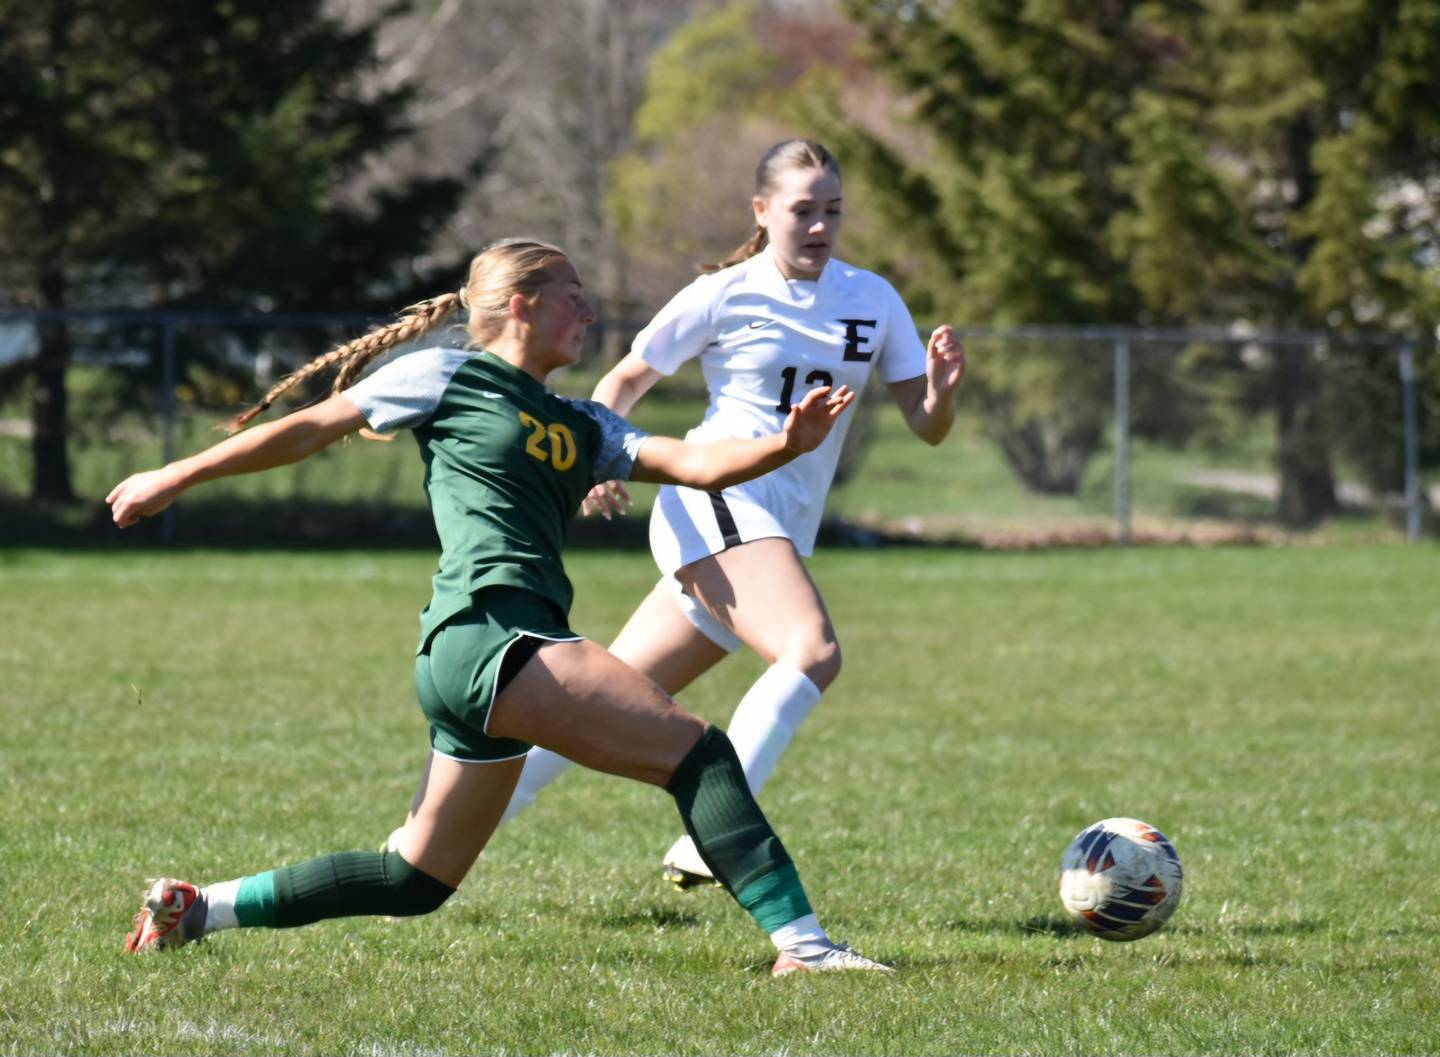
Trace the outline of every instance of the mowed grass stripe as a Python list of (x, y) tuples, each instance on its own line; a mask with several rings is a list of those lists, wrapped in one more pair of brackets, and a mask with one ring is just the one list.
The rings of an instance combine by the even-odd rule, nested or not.
[[(663, 793), (592, 773), (571, 773), (493, 843), (460, 893), (437, 915), (397, 925), (355, 919), (289, 932), (231, 933), (167, 959), (124, 959), (117, 950), (145, 877), (158, 871), (213, 881), (342, 847), (372, 848), (402, 816), (426, 750), (408, 662), (434, 556), (420, 553), (0, 553), (0, 690), (5, 973), (0, 973), (0, 1052), (133, 1053), (899, 1053), (1422, 1053), (1440, 1048), (1433, 972), (1440, 961), (1440, 748), (1436, 690), (1440, 573), (1433, 548), (1342, 547), (1280, 550), (1153, 550), (1011, 554), (917, 550), (822, 552), (814, 564), (845, 646), (846, 669), (762, 796), (834, 933), (899, 966), (895, 979), (768, 979), (768, 942), (722, 893), (671, 894), (658, 882), (658, 856), (679, 830)], [(1138, 943), (1113, 946), (1069, 930), (1054, 893), (1060, 851), (1083, 825), (1113, 813), (1145, 817), (1174, 839), (1186, 866), (1186, 898), (1169, 928)], [(577, 628), (605, 641), (654, 580), (646, 555), (586, 553), (573, 556)], [(721, 722), (763, 665), (746, 655), (725, 663), (683, 696), (690, 707)]]

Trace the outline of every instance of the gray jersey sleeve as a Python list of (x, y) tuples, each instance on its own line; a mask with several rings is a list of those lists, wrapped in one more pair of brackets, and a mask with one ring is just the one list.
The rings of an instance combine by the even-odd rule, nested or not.
[(601, 443), (593, 468), (595, 483), (611, 480), (630, 480), (635, 459), (642, 444), (652, 436), (596, 401), (583, 400), (567, 400), (573, 406), (596, 422), (600, 429)]
[(472, 354), (468, 350), (457, 348), (427, 348), (403, 355), (385, 364), (343, 392), (364, 416), (370, 428), (378, 432), (387, 432), (420, 424), (433, 414), (453, 376)]

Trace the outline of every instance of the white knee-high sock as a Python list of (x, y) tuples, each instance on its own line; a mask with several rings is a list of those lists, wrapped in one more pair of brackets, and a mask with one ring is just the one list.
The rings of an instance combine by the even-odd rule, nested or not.
[(800, 725), (820, 701), (822, 690), (803, 673), (789, 666), (777, 664), (767, 669), (741, 700), (727, 729), (727, 733), (739, 757), (752, 793), (757, 796), (771, 775)]
[(534, 747), (527, 754), (521, 776), (507, 808), (501, 820), (501, 824), (507, 823), (531, 805), (542, 790), (572, 766), (572, 762), (563, 756), (539, 747)]

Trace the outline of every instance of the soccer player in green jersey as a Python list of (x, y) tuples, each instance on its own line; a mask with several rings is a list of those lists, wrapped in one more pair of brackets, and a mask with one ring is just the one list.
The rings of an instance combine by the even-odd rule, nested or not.
[[(723, 732), (681, 709), (658, 686), (567, 627), (572, 589), (559, 557), (566, 523), (596, 482), (629, 479), (715, 490), (759, 476), (819, 446), (855, 396), (847, 387), (814, 389), (794, 407), (778, 435), (698, 443), (649, 436), (597, 403), (558, 397), (543, 385), (551, 371), (577, 362), (586, 327), (595, 319), (576, 270), (561, 250), (541, 243), (506, 239), (473, 259), (464, 289), (412, 306), (399, 319), (321, 357), (284, 380), (233, 424), (241, 428), (281, 393), (320, 370), (339, 367), (330, 398), (228, 439), (197, 455), (125, 479), (107, 496), (115, 523), (123, 528), (166, 508), (181, 492), (206, 480), (294, 463), (354, 431), (411, 428), (426, 464), (426, 484), (442, 550), (431, 601), (422, 614), (415, 678), (433, 749), (410, 818), (383, 852), (342, 852), (204, 887), (171, 878), (152, 881), (125, 945), (132, 952), (174, 948), (220, 930), (239, 927), (291, 927), (351, 915), (413, 916), (436, 910), (455, 891), (500, 821), (531, 745), (541, 745), (595, 769), (661, 786), (675, 798), (685, 827), (716, 878), (768, 933), (780, 953), (772, 972), (886, 968), (829, 939), (810, 906), (793, 862), (751, 795), (736, 753)], [(400, 357), (357, 382), (364, 367), (384, 351), (433, 331), (461, 309), (468, 310), (468, 348), (432, 348)]]

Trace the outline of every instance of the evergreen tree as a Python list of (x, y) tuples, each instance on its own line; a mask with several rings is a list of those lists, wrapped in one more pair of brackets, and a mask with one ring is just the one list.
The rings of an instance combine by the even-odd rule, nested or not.
[[(871, 193), (890, 196), (897, 243), (923, 251), (915, 288), (958, 304), (960, 317), (1005, 322), (1168, 324), (1242, 321), (1268, 328), (1377, 326), (1425, 335), (1434, 326), (1440, 289), (1435, 188), (1440, 182), (1440, 9), (1430, 0), (1165, 0), (1158, 2), (1039, 0), (1021, 5), (985, 0), (962, 4), (849, 0), (846, 10), (865, 27), (876, 63), (913, 102), (912, 122), (931, 139), (930, 157), (901, 154), (884, 137), (852, 127), (845, 155), (866, 161)], [(1275, 416), (1283, 521), (1307, 526), (1336, 507), (1332, 451), (1348, 441), (1352, 458), (1364, 465), (1385, 408), (1358, 415), (1357, 391), (1387, 395), (1374, 403), (1394, 403), (1394, 363), (1374, 356), (1350, 364), (1367, 382), (1344, 393), (1343, 414), (1312, 349), (1281, 348), (1258, 370), (1249, 365), (1251, 406)], [(1049, 443), (1071, 474), (1088, 445), (1096, 444), (1106, 396), (1104, 372), (1098, 362), (1029, 355), (1022, 365), (976, 363), (975, 379), (996, 436), (1009, 453)], [(1037, 488), (1056, 477), (1016, 467)]]
[[(854, 126), (832, 114), (830, 135), (865, 183), (865, 195), (890, 200), (888, 237), (900, 275), (910, 273), (906, 292), (917, 305), (949, 318), (1004, 324), (1164, 324), (1179, 321), (1208, 286), (1212, 269), (1234, 270), (1265, 253), (1236, 222), (1238, 189), (1208, 167), (1203, 142), (1196, 139), (1198, 92), (1184, 59), (1197, 14), (1194, 3), (1039, 1), (1018, 5), (1000, 0), (952, 4), (914, 2), (852, 3), (846, 9), (865, 28), (874, 64), (890, 78), (909, 102), (909, 123), (925, 138), (926, 149), (899, 151), (884, 134)], [(1106, 432), (1112, 384), (1109, 357), (1039, 344), (976, 357), (972, 391), (984, 409), (986, 427), (1022, 480), (1039, 492), (1074, 492)], [(1137, 408), (1176, 404), (1164, 371), (1140, 377)], [(1181, 240), (1147, 238), (1149, 232), (1193, 219), (1204, 232), (1202, 255)], [(1180, 417), (1153, 414), (1136, 424), (1148, 433), (1173, 434), (1183, 426)]]
[[(1242, 166), (1248, 187), (1246, 222), (1288, 265), (1282, 270), (1254, 278), (1250, 288), (1251, 318), (1268, 326), (1310, 328), (1378, 327), (1414, 336), (1431, 333), (1440, 316), (1440, 209), (1440, 9), (1432, 0), (1315, 0), (1300, 6), (1268, 0), (1213, 0), (1201, 47), (1214, 90), (1210, 121), (1215, 140)], [(1282, 518), (1291, 524), (1310, 524), (1336, 507), (1332, 453), (1338, 444), (1379, 488), (1399, 484), (1400, 444), (1377, 450), (1372, 438), (1399, 418), (1393, 357), (1345, 350), (1342, 345), (1327, 351), (1326, 370), (1311, 349), (1278, 352), (1267, 398), (1278, 419)], [(1433, 401), (1437, 379), (1427, 379)]]
[[(454, 180), (417, 180), (403, 187), (355, 193), (356, 179), (386, 146), (405, 136), (409, 88), (376, 88), (374, 38), (380, 21), (345, 26), (327, 15), (322, 0), (227, 0), (223, 3), (179, 6), (159, 0), (53, 0), (45, 4), (0, 0), (0, 191), (0, 258), (13, 305), (58, 311), (79, 307), (140, 305), (327, 310), (387, 306), (426, 285), (414, 262), (452, 211), (461, 185)], [(72, 337), (63, 321), (42, 324), (38, 355), (32, 364), (33, 497), (58, 502), (73, 499), (66, 445), (68, 432), (66, 377), (72, 358)]]

